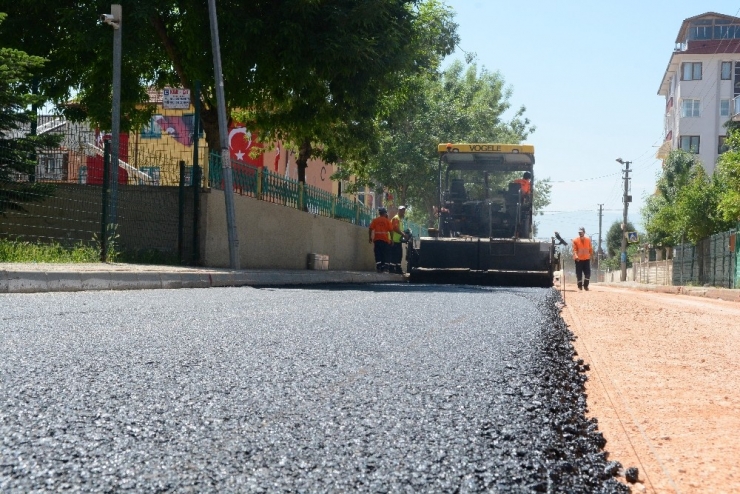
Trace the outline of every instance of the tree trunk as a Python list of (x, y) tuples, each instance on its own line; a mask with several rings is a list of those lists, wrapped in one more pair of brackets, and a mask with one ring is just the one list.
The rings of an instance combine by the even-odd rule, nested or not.
[(306, 169), (308, 165), (308, 160), (311, 156), (312, 148), (310, 139), (306, 138), (300, 146), (298, 155), (296, 160), (298, 172), (298, 181), (305, 184), (305, 179)]
[(220, 153), (221, 147), (218, 120), (217, 108), (204, 108), (201, 109), (201, 120), (209, 153), (214, 152)]

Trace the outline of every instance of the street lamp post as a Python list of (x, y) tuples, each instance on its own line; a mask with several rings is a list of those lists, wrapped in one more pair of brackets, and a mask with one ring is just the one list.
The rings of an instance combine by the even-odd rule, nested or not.
[(117, 224), (117, 205), (120, 134), (120, 105), (121, 83), (122, 21), (122, 8), (120, 4), (111, 4), (111, 14), (100, 14), (100, 20), (105, 23), (111, 25), (113, 29), (113, 65), (111, 131), (111, 151), (110, 170), (111, 206), (109, 210), (110, 223)]
[(616, 161), (625, 166), (624, 173), (624, 189), (623, 200), (624, 206), (623, 211), (622, 234), (621, 242), (620, 259), (621, 272), (620, 279), (622, 282), (626, 281), (627, 253), (627, 234), (626, 230), (627, 226), (628, 210), (628, 205), (631, 200), (631, 196), (628, 194), (629, 190), (629, 167), (632, 162), (630, 161), (625, 161), (618, 157)]

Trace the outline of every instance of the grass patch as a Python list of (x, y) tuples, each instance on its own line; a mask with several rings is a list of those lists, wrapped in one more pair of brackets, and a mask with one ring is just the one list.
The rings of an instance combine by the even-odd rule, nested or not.
[(0, 262), (32, 262), (55, 263), (88, 263), (99, 262), (100, 258), (100, 250), (80, 243), (72, 247), (65, 247), (57, 243), (35, 243), (16, 240), (0, 239)]
[[(81, 242), (68, 248), (56, 242), (48, 243), (23, 241), (10, 239), (0, 239), (0, 262), (9, 263), (22, 263), (26, 262), (47, 263), (93, 263), (100, 262), (100, 246), (96, 239), (92, 245), (85, 245)], [(111, 238), (112, 245), (108, 253), (108, 262), (116, 262), (136, 264), (171, 265), (181, 265), (175, 252), (164, 252), (156, 249), (126, 250), (118, 251), (114, 242)]]

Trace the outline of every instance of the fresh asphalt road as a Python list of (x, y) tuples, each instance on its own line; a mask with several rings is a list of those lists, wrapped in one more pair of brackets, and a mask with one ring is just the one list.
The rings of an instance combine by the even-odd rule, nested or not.
[(395, 284), (292, 288), (224, 288), (25, 294), (0, 294), (0, 491), (272, 492), (281, 491), (327, 492), (376, 491), (621, 492), (621, 487), (604, 470), (605, 463), (594, 424), (584, 419), (583, 377), (574, 361), (567, 331), (557, 313), (558, 293), (549, 289), (412, 286)]

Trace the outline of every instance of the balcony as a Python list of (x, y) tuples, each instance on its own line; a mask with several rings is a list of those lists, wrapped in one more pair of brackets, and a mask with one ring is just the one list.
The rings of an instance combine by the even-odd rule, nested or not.
[(740, 96), (737, 96), (732, 99), (731, 110), (731, 120), (734, 121), (740, 121)]

